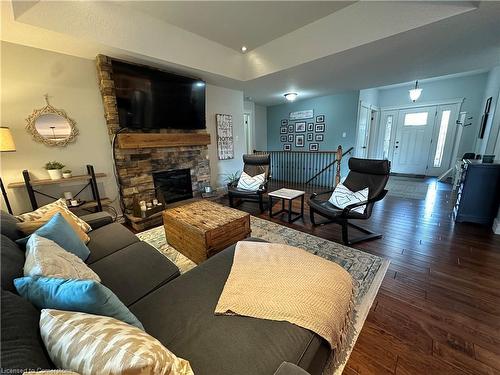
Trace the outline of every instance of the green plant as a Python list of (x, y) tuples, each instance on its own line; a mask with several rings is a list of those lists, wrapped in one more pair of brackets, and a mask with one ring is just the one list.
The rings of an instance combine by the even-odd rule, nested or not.
[(48, 170), (62, 169), (66, 166), (65, 165), (59, 162), (55, 161), (50, 161), (52, 162), (47, 162), (45, 165), (45, 169)]
[(64, 173), (72, 173), (72, 171), (68, 169), (67, 169), (62, 172)]
[(230, 173), (224, 174), (223, 173), (224, 179), (224, 180), (227, 184), (231, 184), (239, 179), (240, 175), (240, 172), (238, 171)]

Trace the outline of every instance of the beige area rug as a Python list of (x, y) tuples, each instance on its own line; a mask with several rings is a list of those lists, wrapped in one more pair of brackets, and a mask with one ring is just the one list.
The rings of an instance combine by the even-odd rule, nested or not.
[[(353, 323), (348, 335), (349, 339), (336, 355), (335, 358), (331, 357), (324, 371), (324, 375), (337, 375), (341, 374), (362, 328), (389, 265), (389, 261), (383, 258), (302, 232), (265, 220), (251, 216), (251, 236), (272, 242), (281, 243), (301, 248), (321, 257), (337, 263), (346, 269), (355, 280), (356, 286)], [(183, 274), (197, 265), (178, 252), (166, 242), (163, 225), (136, 235), (142, 240), (147, 242), (158, 250), (178, 266)]]

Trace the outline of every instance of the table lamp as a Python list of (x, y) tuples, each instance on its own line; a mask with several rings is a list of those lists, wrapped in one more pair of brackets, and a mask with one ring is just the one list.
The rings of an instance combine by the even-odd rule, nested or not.
[[(12, 152), (16, 151), (15, 144), (9, 127), (0, 127), (0, 152)], [(8, 198), (7, 194), (4, 187), (2, 179), (0, 177), (0, 183), (2, 194), (8, 211), (11, 215), (13, 213)]]

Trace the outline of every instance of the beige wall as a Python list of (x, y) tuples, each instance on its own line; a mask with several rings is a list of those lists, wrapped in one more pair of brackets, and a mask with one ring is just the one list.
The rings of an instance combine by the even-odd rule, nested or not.
[[(104, 118), (103, 105), (97, 83), (95, 61), (14, 44), (1, 42), (1, 126), (10, 126), (16, 143), (17, 151), (13, 153), (4, 153), (0, 155), (1, 175), (5, 185), (15, 181), (22, 181), (22, 169), (28, 169), (35, 178), (48, 178), (43, 166), (48, 161), (55, 160), (63, 162), (75, 174), (84, 174), (86, 164), (94, 165), (96, 172), (105, 172), (108, 176), (100, 182), (101, 196), (105, 196), (113, 199), (117, 198), (117, 188), (113, 175), (113, 168), (110, 143)], [(245, 136), (243, 126), (243, 92), (210, 85), (207, 85), (206, 111), (207, 121), (207, 130), (211, 135), (212, 143), (209, 147), (212, 183), (214, 187), (222, 185), (225, 173), (233, 172), (242, 168), (242, 158), (245, 148)], [(63, 109), (76, 121), (80, 134), (75, 142), (64, 148), (54, 148), (35, 142), (25, 129), (26, 119), (34, 109), (44, 107), (44, 93), (50, 94), (51, 105)], [(235, 159), (220, 162), (217, 156), (215, 118), (216, 113), (233, 114), (235, 149)], [(31, 209), (25, 189), (7, 190), (14, 213), (19, 213)], [(44, 188), (43, 191), (59, 196), (65, 191), (77, 192), (82, 185), (73, 186), (65, 185), (65, 188)], [(40, 197), (39, 203), (49, 202), (46, 198)]]
[[(55, 160), (63, 162), (75, 175), (84, 173), (86, 164), (92, 164), (97, 172), (104, 172), (109, 176), (100, 181), (101, 196), (116, 198), (117, 190), (113, 175), (111, 152), (111, 148), (103, 115), (103, 106), (97, 84), (96, 70), (94, 61), (23, 46), (1, 42), (1, 125), (11, 127), (17, 150), (13, 153), (1, 153), (1, 176), (5, 184), (15, 181), (22, 181), (22, 169), (28, 169), (34, 177), (48, 178), (43, 166), (47, 161)], [(80, 134), (75, 142), (64, 148), (49, 147), (34, 141), (25, 129), (26, 119), (35, 108), (40, 108), (45, 105), (43, 94), (50, 94), (50, 102), (54, 107), (64, 109), (70, 117), (76, 121)], [(14, 213), (19, 213), (31, 209), (25, 189), (7, 190)], [(77, 192), (79, 186), (68, 186), (63, 190)], [(58, 195), (61, 190), (43, 189)], [(48, 201), (41, 197), (40, 202)]]

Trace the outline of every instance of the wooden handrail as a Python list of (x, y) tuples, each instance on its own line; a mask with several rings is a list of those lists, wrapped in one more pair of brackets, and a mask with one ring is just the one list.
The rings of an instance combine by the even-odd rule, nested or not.
[(336, 163), (337, 163), (337, 171), (335, 181), (336, 186), (339, 183), (341, 178), (340, 173), (340, 162), (343, 157), (351, 152), (354, 148), (355, 147), (350, 147), (348, 150), (343, 153), (342, 152), (342, 148), (339, 144), (339, 146), (337, 150), (337, 155), (335, 160), (326, 166), (307, 181), (306, 180), (306, 184), (308, 184), (313, 180), (323, 173)]

